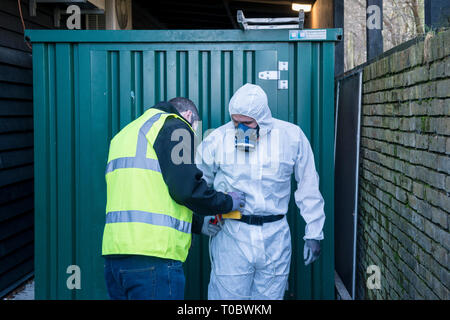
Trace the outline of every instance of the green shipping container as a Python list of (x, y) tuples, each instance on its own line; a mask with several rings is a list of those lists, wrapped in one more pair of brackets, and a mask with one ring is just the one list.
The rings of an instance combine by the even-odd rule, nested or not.
[[(157, 102), (179, 96), (189, 97), (198, 106), (203, 122), (203, 129), (215, 128), (230, 120), (227, 104), (236, 89), (248, 82), (259, 84), (267, 93), (273, 116), (299, 125), (311, 142), (320, 179), (320, 188), (325, 201), (326, 218), (321, 258), (307, 269), (303, 263), (303, 238), (305, 225), (292, 198), (288, 215), (293, 244), (291, 271), (286, 299), (334, 299), (334, 42), (341, 39), (342, 29), (324, 29), (320, 30), (254, 30), (250, 31), (228, 30), (89, 31), (47, 30), (26, 30), (33, 45), (35, 157), (35, 281), (36, 299), (107, 299), (104, 280), (101, 244), (105, 218), (106, 188), (104, 175), (110, 139), (122, 128)], [(195, 236), (185, 267), (187, 299), (206, 299), (210, 270), (207, 237)], [(72, 283), (73, 265), (80, 267), (80, 289), (69, 289), (66, 282)]]

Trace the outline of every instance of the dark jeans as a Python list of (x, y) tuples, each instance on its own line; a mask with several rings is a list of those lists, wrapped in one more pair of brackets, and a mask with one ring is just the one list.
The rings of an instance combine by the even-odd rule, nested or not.
[(128, 256), (123, 256), (105, 257), (105, 278), (109, 296), (113, 300), (180, 300), (184, 298), (185, 278), (181, 262), (173, 260), (154, 257), (133, 255)]

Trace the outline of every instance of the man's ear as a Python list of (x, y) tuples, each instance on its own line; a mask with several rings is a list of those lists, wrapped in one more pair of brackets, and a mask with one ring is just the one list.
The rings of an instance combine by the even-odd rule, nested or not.
[(190, 123), (192, 123), (193, 118), (193, 114), (191, 110), (187, 110), (187, 121)]
[(185, 111), (180, 113), (183, 117), (188, 123), (192, 123), (192, 118), (193, 114), (191, 110), (187, 110)]

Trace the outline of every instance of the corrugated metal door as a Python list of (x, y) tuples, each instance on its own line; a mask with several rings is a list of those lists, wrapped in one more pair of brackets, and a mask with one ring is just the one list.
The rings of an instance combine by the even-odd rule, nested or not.
[[(92, 43), (101, 38), (101, 33), (89, 32), (88, 40), (63, 43), (63, 37), (53, 35), (46, 41), (37, 41), (34, 46), (35, 82), (34, 95), (38, 98), (35, 103), (36, 185), (36, 298), (89, 299), (106, 298), (101, 254), (101, 242), (105, 216), (106, 194), (104, 175), (110, 139), (122, 128), (157, 102), (179, 96), (189, 97), (198, 106), (203, 122), (203, 130), (217, 127), (230, 120), (227, 103), (236, 89), (247, 82), (260, 84), (268, 95), (270, 107), (274, 116), (300, 125), (310, 140), (316, 156), (316, 163), (321, 179), (321, 189), (325, 199), (327, 217), (322, 258), (311, 267), (305, 268), (302, 262), (304, 224), (292, 200), (288, 216), (293, 240), (292, 266), (287, 299), (334, 298), (333, 213), (333, 162), (334, 108), (333, 104), (334, 42), (286, 42), (287, 29), (282, 31), (250, 32), (252, 40), (235, 31), (227, 31), (233, 41), (214, 42), (214, 34), (210, 34), (210, 41), (146, 41), (139, 43)], [(202, 236), (194, 236), (193, 243), (185, 268), (187, 282), (186, 298), (206, 299), (210, 271), (207, 238)], [(81, 268), (82, 284), (80, 290), (67, 290), (67, 266), (74, 264)], [(288, 81), (288, 89), (279, 89), (279, 80), (265, 79), (258, 74), (265, 71), (278, 71), (280, 61), (288, 63), (288, 70), (280, 71), (280, 79)], [(279, 40), (267, 41), (267, 34), (278, 35)], [(339, 33), (332, 30), (332, 37)], [(137, 33), (129, 32), (131, 38)]]

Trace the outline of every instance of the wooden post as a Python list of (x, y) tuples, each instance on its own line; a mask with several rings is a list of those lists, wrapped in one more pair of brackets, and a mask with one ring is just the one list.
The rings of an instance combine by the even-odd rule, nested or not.
[[(335, 50), (335, 76), (338, 76), (344, 73), (344, 42), (343, 40), (336, 43)], [(334, 28), (340, 28), (344, 29), (344, 0), (334, 0), (333, 17)]]
[(447, 0), (425, 0), (425, 24), (430, 28), (437, 29), (443, 27), (450, 27), (450, 2)]

